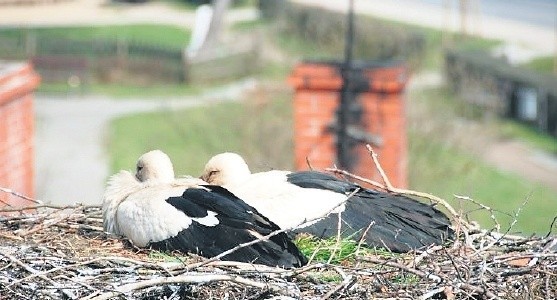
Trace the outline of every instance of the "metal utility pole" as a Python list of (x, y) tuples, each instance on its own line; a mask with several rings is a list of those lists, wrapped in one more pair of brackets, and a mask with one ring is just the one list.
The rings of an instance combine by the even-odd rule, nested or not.
[(342, 71), (343, 84), (341, 89), (340, 98), (340, 103), (338, 112), (337, 137), (337, 157), (339, 168), (349, 170), (351, 169), (351, 141), (348, 133), (348, 129), (350, 118), (349, 116), (351, 103), (353, 100), (353, 92), (351, 88), (350, 81), (351, 72), (353, 68), (352, 64), (353, 54), (354, 24), (354, 17), (353, 0), (349, 0), (349, 6), (347, 20), (347, 27), (345, 45), (344, 61), (341, 69)]
[(467, 27), (468, 21), (468, 11), (469, 5), (468, 0), (461, 0), (459, 1), (460, 5), (461, 31), (462, 36), (467, 36), (468, 34), (468, 25)]
[(553, 69), (553, 74), (557, 75), (557, 5), (554, 19), (554, 50)]
[(443, 49), (448, 49), (451, 43), (450, 39), (451, 37), (451, 1), (453, 0), (443, 0), (443, 14), (444, 18), (443, 22), (442, 41), (442, 45)]

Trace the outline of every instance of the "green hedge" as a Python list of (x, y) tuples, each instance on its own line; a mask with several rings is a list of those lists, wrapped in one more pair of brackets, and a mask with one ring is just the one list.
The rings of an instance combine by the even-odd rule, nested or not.
[[(342, 58), (344, 53), (347, 18), (346, 14), (335, 12), (320, 8), (296, 4), (283, 0), (259, 0), (259, 6), (262, 16), (274, 20), (280, 25), (280, 29), (288, 34), (294, 35), (313, 43), (324, 49), (329, 53), (335, 53), (337, 58)], [(421, 33), (410, 31), (404, 27), (386, 23), (364, 16), (356, 15), (355, 19), (354, 58), (365, 60), (380, 60), (401, 59), (417, 63), (423, 55), (426, 45), (426, 37)]]

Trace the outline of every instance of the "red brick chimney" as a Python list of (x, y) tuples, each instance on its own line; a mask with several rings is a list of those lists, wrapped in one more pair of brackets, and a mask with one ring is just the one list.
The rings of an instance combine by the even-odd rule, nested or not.
[[(296, 66), (288, 80), (291, 86), (295, 88), (294, 104), (295, 164), (297, 170), (307, 170), (309, 162), (314, 169), (322, 169), (334, 166), (337, 160), (336, 137), (331, 128), (335, 121), (340, 102), (340, 93), (343, 82), (339, 63), (314, 63), (306, 62)], [(407, 80), (407, 71), (404, 65), (397, 63), (368, 63), (359, 65), (356, 70), (360, 79), (356, 88), (356, 100), (362, 109), (359, 126), (364, 132), (380, 138), (383, 144), (374, 147), (374, 151), (378, 154), (379, 160), (393, 186), (402, 188), (407, 187), (407, 139), (406, 134), (403, 91)], [(364, 142), (354, 146), (355, 162), (354, 167), (349, 171), (360, 176), (382, 182)]]
[[(0, 61), (0, 187), (9, 189), (30, 197), (34, 197), (34, 164), (33, 139), (34, 133), (33, 92), (40, 83), (40, 79), (29, 63)], [(10, 205), (15, 207), (20, 206), (27, 206), (33, 203), (0, 191), (0, 208)]]

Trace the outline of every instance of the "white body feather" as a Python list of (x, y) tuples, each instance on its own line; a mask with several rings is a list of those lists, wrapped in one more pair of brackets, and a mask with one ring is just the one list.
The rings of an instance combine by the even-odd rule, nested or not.
[(103, 222), (104, 230), (107, 232), (118, 235), (122, 235), (116, 219), (116, 213), (120, 204), (130, 195), (142, 189), (144, 185), (136, 179), (136, 178), (131, 172), (122, 170), (110, 177), (103, 198)]
[[(265, 172), (255, 173), (247, 176), (241, 181), (234, 184), (225, 185), (226, 188), (250, 205), (254, 207), (261, 213), (265, 215), (282, 228), (288, 228), (297, 226), (306, 221), (326, 216), (330, 212), (340, 212), (344, 211), (345, 205), (340, 203), (346, 200), (347, 196), (325, 190), (308, 188), (302, 188), (287, 182), (287, 176), (290, 172), (277, 170)], [(302, 227), (308, 226), (318, 221), (318, 219), (311, 222), (306, 222)]]
[[(201, 178), (210, 183), (224, 186), (284, 229), (297, 227), (309, 233), (325, 237), (329, 237), (337, 234), (337, 220), (342, 222), (344, 229), (343, 237), (359, 237), (370, 246), (384, 247), (397, 252), (403, 252), (433, 244), (443, 244), (452, 233), (449, 219), (441, 212), (431, 206), (401, 195), (377, 192), (360, 187), (319, 172), (304, 172), (272, 171), (252, 174), (242, 157), (234, 153), (222, 153), (215, 156), (206, 164), (204, 172)], [(297, 225), (306, 220), (311, 220), (321, 217), (326, 217), (315, 221), (315, 226), (305, 228)], [(348, 203), (342, 203), (347, 201), (349, 191), (356, 191)], [(330, 215), (331, 212), (341, 214), (340, 219), (335, 215)], [(368, 230), (373, 223), (373, 230)]]
[(179, 187), (161, 186), (157, 186), (141, 190), (127, 197), (127, 199), (119, 205), (116, 216), (116, 220), (119, 228), (122, 234), (130, 239), (136, 246), (143, 247), (152, 242), (157, 242), (175, 236), (182, 230), (188, 228), (193, 220), (166, 202), (165, 200), (171, 197), (179, 196), (184, 192), (184, 188)]
[[(196, 253), (208, 257), (213, 257), (242, 243), (252, 241), (253, 237), (260, 238), (265, 234), (278, 229), (277, 225), (270, 222), (265, 216), (255, 213), (253, 209), (221, 187), (205, 186), (206, 182), (196, 178), (183, 178), (175, 179), (172, 164), (169, 157), (160, 150), (153, 150), (142, 155), (137, 162), (135, 175), (127, 171), (122, 171), (110, 177), (103, 201), (104, 231), (127, 237), (135, 245), (141, 247), (151, 246), (156, 249)], [(248, 246), (226, 255), (222, 259), (264, 264), (271, 266), (297, 267), (305, 264), (307, 260), (284, 232), (253, 246)]]
[(227, 152), (219, 154), (210, 159), (206, 165), (201, 178), (211, 184), (223, 186), (274, 222), (282, 228), (290, 228), (310, 220), (317, 219), (312, 222), (306, 222), (302, 227), (311, 225), (319, 220), (318, 218), (324, 217), (333, 212), (339, 213), (345, 210), (345, 206), (343, 202), (347, 200), (347, 195), (337, 193), (321, 189), (303, 188), (287, 182), (287, 175), (292, 172), (276, 170), (252, 174), (244, 159), (239, 154)]
[(167, 184), (138, 181), (134, 175), (127, 171), (120, 171), (109, 179), (103, 201), (103, 218), (105, 232), (128, 237), (136, 246), (143, 247), (150, 243), (160, 241), (175, 236), (182, 230), (187, 228), (194, 221), (207, 226), (214, 226), (218, 224), (215, 212), (209, 211), (209, 215), (203, 218), (190, 218), (165, 201), (170, 197), (180, 196), (186, 188), (195, 187), (205, 182), (196, 178), (181, 178)]

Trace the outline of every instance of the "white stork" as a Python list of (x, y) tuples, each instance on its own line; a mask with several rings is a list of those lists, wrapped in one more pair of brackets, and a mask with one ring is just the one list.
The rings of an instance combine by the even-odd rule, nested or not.
[[(143, 155), (139, 158), (135, 175), (127, 171), (121, 171), (110, 178), (103, 198), (103, 221), (105, 231), (127, 237), (134, 245), (162, 250), (176, 250), (187, 253), (194, 253), (207, 257), (213, 257), (240, 244), (252, 241), (280, 229), (277, 225), (269, 221), (266, 217), (222, 187), (210, 185), (196, 178), (175, 179), (172, 163), (167, 155), (158, 149)], [(239, 249), (221, 259), (284, 267), (297, 267), (307, 263), (306, 259), (285, 233), (281, 233), (261, 242)]]
[[(313, 171), (290, 172), (276, 170), (252, 174), (247, 164), (240, 155), (233, 153), (222, 153), (209, 160), (201, 177), (205, 182), (223, 186), (283, 228), (291, 228), (305, 221), (323, 217), (298, 228), (295, 232), (305, 232), (323, 238), (336, 236), (338, 231), (339, 215), (342, 221), (340, 231), (343, 237), (358, 241), (362, 239), (369, 246), (386, 248), (395, 252), (404, 252), (434, 244), (442, 244), (453, 235), (450, 220), (441, 212), (432, 206), (402, 195), (372, 190), (325, 173)], [(347, 195), (354, 193), (347, 201)]]

